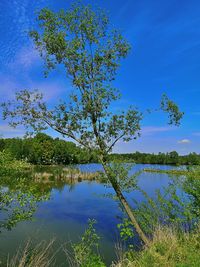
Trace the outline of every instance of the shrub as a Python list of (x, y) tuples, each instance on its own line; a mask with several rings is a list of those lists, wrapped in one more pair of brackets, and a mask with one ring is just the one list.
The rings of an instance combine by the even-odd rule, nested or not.
[(69, 254), (67, 250), (65, 250), (66, 253), (68, 257), (68, 259), (72, 266), (83, 267), (105, 267), (105, 265), (102, 260), (98, 252), (99, 243), (99, 239), (100, 239), (95, 230), (94, 225), (97, 222), (94, 220), (89, 220), (88, 224), (89, 224), (87, 229), (85, 231), (79, 243), (72, 245), (73, 252), (71, 257)]

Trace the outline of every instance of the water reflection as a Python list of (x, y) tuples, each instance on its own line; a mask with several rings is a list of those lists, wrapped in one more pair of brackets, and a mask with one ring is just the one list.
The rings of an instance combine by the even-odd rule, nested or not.
[[(97, 230), (101, 237), (101, 245), (100, 250), (108, 264), (116, 257), (114, 249), (114, 245), (119, 239), (119, 234), (116, 226), (120, 222), (120, 218), (124, 216), (118, 208), (118, 203), (108, 196), (113, 193), (112, 188), (105, 186), (97, 181), (93, 181), (58, 179), (61, 174), (62, 168), (58, 169), (55, 168), (51, 179), (38, 179), (36, 183), (33, 179), (34, 175), (26, 174), (23, 183), (18, 183), (18, 177), (13, 183), (13, 178), (1, 179), (1, 188), (7, 188), (12, 192), (20, 192), (27, 195), (28, 199), (36, 197), (44, 198), (48, 196), (46, 202), (41, 199), (35, 202), (37, 208), (33, 214), (33, 221), (24, 221), (19, 223), (9, 232), (3, 230), (0, 236), (0, 256), (14, 253), (16, 249), (28, 238), (32, 238), (38, 242), (43, 239), (48, 240), (55, 236), (58, 245), (70, 240), (75, 243), (83, 232), (87, 225), (88, 218), (97, 220)], [(142, 173), (138, 178), (140, 187), (147, 192), (150, 196), (154, 196), (155, 189), (159, 189), (168, 185), (170, 181), (168, 175), (162, 174)], [(102, 171), (101, 166), (96, 164), (78, 166), (82, 171), (89, 172)], [(144, 197), (139, 191), (135, 191), (126, 195), (131, 202), (133, 198), (140, 202), (144, 201)], [(33, 170), (33, 173), (50, 173), (50, 168), (38, 168)], [(133, 168), (133, 172), (140, 170), (148, 165), (138, 165)], [(64, 260), (64, 255), (59, 256), (60, 263)], [(170, 168), (170, 166), (163, 166), (160, 168)]]

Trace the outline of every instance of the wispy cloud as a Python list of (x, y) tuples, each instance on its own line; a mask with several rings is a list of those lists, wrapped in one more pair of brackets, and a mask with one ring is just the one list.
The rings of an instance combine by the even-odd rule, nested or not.
[(192, 142), (188, 139), (183, 139), (181, 140), (180, 140), (176, 143), (181, 144), (188, 144)]
[(200, 136), (200, 132), (195, 132), (191, 135), (196, 136)]
[(175, 129), (172, 127), (166, 127), (150, 126), (144, 126), (143, 128), (142, 126), (141, 132), (143, 136), (152, 135), (156, 133), (165, 132), (167, 132)]
[(43, 7), (47, 2), (47, 0), (34, 1), (20, 0), (12, 0), (8, 1), (0, 1), (1, 19), (0, 25), (2, 30), (4, 29), (3, 35), (0, 41), (0, 63), (5, 64), (6, 63), (10, 63), (18, 52), (21, 47), (22, 43), (25, 44), (29, 44), (30, 42), (28, 35), (29, 31), (34, 28), (35, 24), (35, 11)]
[(54, 100), (59, 99), (59, 98), (63, 92), (66, 92), (66, 96), (67, 94), (67, 90), (68, 92), (69, 88), (58, 81), (47, 81), (47, 80), (43, 82), (33, 82), (29, 83), (28, 88), (31, 90), (38, 90), (43, 94), (44, 98), (45, 101), (49, 101), (53, 100), (55, 104), (56, 101)]
[[(12, 99), (17, 91), (24, 89), (34, 90), (38, 90), (43, 93), (45, 101), (55, 100), (60, 96), (63, 91), (66, 91), (66, 84), (62, 80), (58, 78), (50, 79), (43, 79), (43, 72), (39, 78), (33, 79), (31, 74), (32, 70), (40, 69), (42, 73), (41, 67), (43, 63), (41, 58), (38, 52), (31, 46), (24, 46), (18, 51), (12, 61), (7, 64), (3, 74), (0, 74), (0, 79), (1, 83), (0, 86), (0, 97), (3, 101), (8, 99)], [(67, 84), (67, 90), (71, 87)]]
[(5, 137), (9, 138), (16, 137), (23, 137), (25, 133), (25, 131), (22, 127), (14, 128), (11, 127), (7, 124), (1, 124), (0, 127), (0, 137)]
[(19, 88), (20, 85), (19, 84), (15, 79), (15, 78), (9, 75), (0, 75), (0, 82), (1, 80), (0, 87), (0, 97), (1, 101), (3, 101), (7, 99), (12, 99), (17, 88)]
[(31, 46), (26, 46), (21, 48), (16, 54), (14, 58), (11, 62), (9, 62), (7, 66), (11, 72), (12, 71), (17, 72), (28, 71), (33, 67), (42, 61), (39, 54), (37, 50), (35, 49), (30, 45)]
[(30, 78), (22, 82), (16, 81), (18, 80), (14, 77), (9, 75), (0, 75), (0, 82), (1, 80), (0, 89), (0, 101), (11, 100), (14, 98), (16, 92), (21, 90), (24, 89), (29, 89), (30, 91), (34, 90), (38, 90), (43, 93), (45, 101), (49, 101), (54, 100), (59, 98), (63, 92), (66, 92), (70, 90), (70, 85), (66, 86), (63, 82), (56, 80), (52, 81), (48, 80), (40, 81), (34, 81)]

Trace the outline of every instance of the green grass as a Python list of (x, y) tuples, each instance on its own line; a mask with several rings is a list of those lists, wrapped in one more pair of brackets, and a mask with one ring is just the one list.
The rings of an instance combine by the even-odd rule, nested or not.
[(141, 252), (130, 251), (125, 253), (123, 259), (112, 267), (196, 267), (200, 266), (200, 227), (195, 232), (191, 233), (178, 233), (174, 230), (170, 228), (160, 227), (154, 233), (153, 238), (151, 242), (149, 247), (144, 248)]

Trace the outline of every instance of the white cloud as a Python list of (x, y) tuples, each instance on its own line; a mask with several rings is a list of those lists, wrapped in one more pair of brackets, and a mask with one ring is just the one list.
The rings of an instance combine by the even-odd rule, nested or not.
[(192, 142), (188, 139), (183, 139), (181, 140), (180, 140), (176, 143), (181, 144), (188, 144)]

